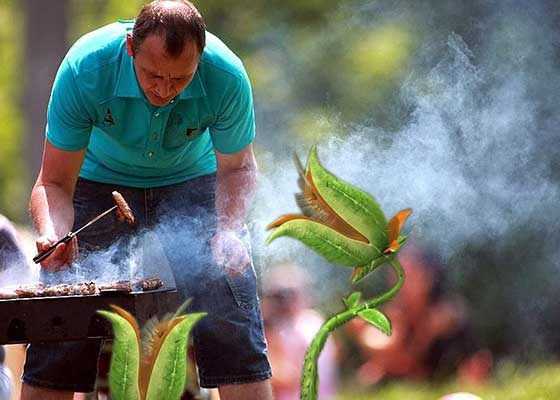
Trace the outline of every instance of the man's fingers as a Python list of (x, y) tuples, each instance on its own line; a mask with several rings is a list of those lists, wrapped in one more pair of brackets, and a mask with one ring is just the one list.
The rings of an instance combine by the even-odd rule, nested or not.
[(217, 248), (213, 247), (215, 248), (212, 249), (215, 262), (219, 265), (223, 265), (225, 261), (225, 257), (223, 249), (221, 247)]
[(250, 260), (246, 254), (240, 254), (236, 257), (229, 258), (224, 267), (229, 275), (239, 275), (245, 272), (248, 268), (250, 264)]
[(250, 264), (250, 260), (247, 249), (242, 241), (237, 236), (230, 232), (226, 232), (221, 234), (217, 234), (212, 241), (212, 252), (217, 265), (222, 266), (229, 275), (234, 276), (245, 272)]
[(54, 237), (46, 236), (40, 236), (36, 241), (36, 247), (39, 253), (40, 252), (50, 249), (49, 248), (58, 240)]
[(78, 258), (79, 253), (79, 249), (78, 245), (77, 238), (75, 235), (70, 242), (69, 245), (69, 258), (68, 263), (70, 263), (74, 260)]
[(47, 270), (51, 271), (55, 271), (61, 268), (64, 264), (64, 253), (66, 249), (67, 245), (61, 242), (56, 248), (46, 259), (41, 262), (41, 267)]
[[(77, 240), (75, 236), (69, 243), (60, 243), (56, 248), (51, 255), (41, 262), (41, 267), (49, 271), (56, 271), (69, 264), (78, 256), (78, 249)], [(49, 245), (45, 250), (48, 249)]]
[[(60, 259), (62, 260), (64, 264), (70, 264), (73, 260), (77, 258), (78, 254), (78, 249), (77, 238), (74, 236), (71, 240), (71, 241), (65, 244), (63, 244), (64, 246), (61, 251)], [(58, 251), (58, 246), (57, 249)]]

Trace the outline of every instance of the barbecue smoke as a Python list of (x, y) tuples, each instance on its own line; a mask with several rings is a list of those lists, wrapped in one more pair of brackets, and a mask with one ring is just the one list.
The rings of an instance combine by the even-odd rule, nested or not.
[[(449, 266), (448, 273), (468, 293), (469, 286), (503, 299), (497, 302), (497, 312), (511, 313), (511, 320), (518, 318), (515, 329), (506, 321), (501, 327), (521, 336), (529, 329), (534, 332), (536, 321), (551, 308), (539, 298), (558, 289), (558, 284), (534, 284), (538, 277), (554, 276), (559, 269), (558, 252), (552, 244), (558, 241), (559, 200), (558, 177), (558, 153), (560, 117), (558, 59), (559, 32), (553, 19), (558, 17), (547, 4), (510, 1), (483, 7), (484, 15), (462, 35), (451, 30), (435, 33), (419, 45), (400, 89), (398, 105), (394, 107), (401, 121), (399, 129), (390, 130), (371, 123), (346, 126), (343, 132), (335, 132), (317, 143), (319, 157), (325, 167), (340, 178), (366, 191), (377, 199), (388, 218), (401, 209), (411, 206), (414, 211), (403, 229), (412, 240), (429, 242)], [(349, 269), (327, 266), (296, 240), (281, 238), (265, 248), (266, 225), (284, 213), (299, 213), (293, 194), (298, 191), (297, 176), (291, 153), (295, 152), (305, 161), (311, 145), (286, 142), (276, 148), (267, 148), (265, 135), (260, 134), (264, 150), (259, 153), (260, 164), (273, 165), (261, 178), (252, 216), (257, 255), (266, 277), (266, 266), (289, 259), (312, 269), (325, 297), (349, 290)], [(476, 275), (488, 277), (489, 269), (497, 283), (485, 282)], [(533, 277), (524, 284), (519, 278), (523, 273)], [(331, 282), (337, 276), (339, 284)]]
[[(403, 229), (412, 241), (428, 242), (447, 264), (447, 272), (456, 288), (468, 298), (479, 328), (508, 345), (513, 343), (524, 351), (560, 348), (554, 336), (560, 328), (558, 318), (546, 318), (560, 311), (552, 302), (560, 287), (552, 278), (560, 271), (558, 243), (560, 162), (559, 158), (560, 94), (558, 14), (549, 2), (504, 1), (500, 2), (473, 2), (480, 12), (476, 21), (458, 28), (440, 23), (451, 5), (463, 2), (450, 2), (443, 8), (416, 10), (418, 27), (409, 26), (413, 37), (417, 27), (419, 39), (395, 100), (386, 106), (400, 124), (387, 128), (373, 120), (341, 126), (313, 144), (278, 128), (278, 114), (288, 114), (297, 109), (275, 110), (276, 119), (261, 116), (272, 93), (255, 91), (258, 125), (256, 151), (261, 173), (249, 220), (255, 263), (265, 281), (269, 267), (276, 263), (295, 262), (309, 270), (320, 290), (318, 299), (333, 311), (340, 308), (338, 299), (350, 292), (351, 269), (330, 265), (298, 241), (282, 237), (265, 248), (266, 226), (280, 215), (299, 212), (293, 194), (299, 191), (293, 156), (294, 151), (305, 164), (311, 145), (316, 143), (322, 165), (340, 178), (376, 197), (387, 217), (408, 206), (414, 210)], [(136, 250), (117, 262), (119, 250), (116, 246), (93, 255), (100, 268), (95, 275), (105, 281), (129, 279), (131, 275), (161, 276), (166, 285), (174, 277), (178, 281), (190, 280), (189, 257), (200, 257), (201, 239), (183, 226), (184, 216), (174, 216), (150, 231), (142, 232), (135, 239)], [(355, 9), (348, 20), (347, 31), (352, 24), (377, 23), (382, 18), (399, 18), (400, 11), (390, 2), (374, 2)], [(68, 281), (92, 280), (92, 276), (76, 265)], [(217, 270), (206, 270), (208, 294)], [(280, 79), (282, 92), (289, 91), (290, 79)], [(331, 79), (351, 79), (343, 70)], [(289, 77), (293, 66), (285, 64), (283, 78)], [(386, 275), (379, 273), (369, 280), (382, 282)], [(278, 52), (275, 62), (282, 63), (281, 49), (271, 49)], [(434, 32), (426, 33), (427, 24)]]
[[(493, 32), (475, 55), (459, 35), (450, 33), (442, 44), (444, 50), (437, 60), (431, 58), (435, 46), (426, 46), (418, 57), (421, 61), (438, 61), (428, 72), (423, 71), (424, 65), (419, 65), (402, 84), (401, 101), (412, 110), (400, 131), (390, 132), (374, 126), (349, 127), (347, 135), (335, 133), (318, 144), (318, 152), (323, 165), (340, 178), (368, 192), (378, 200), (388, 217), (400, 209), (411, 206), (414, 210), (408, 225), (414, 228), (414, 235), (433, 239), (446, 254), (452, 254), (463, 241), (491, 238), (496, 240), (517, 227), (530, 225), (541, 229), (550, 224), (550, 211), (559, 198), (553, 147), (558, 141), (556, 128), (558, 104), (547, 103), (560, 84), (553, 57), (553, 43), (538, 21), (518, 21), (514, 31)], [(265, 238), (264, 227), (280, 214), (298, 211), (292, 194), (298, 191), (296, 170), (290, 152), (295, 151), (304, 161), (310, 149), (292, 146), (286, 154), (281, 154), (275, 149), (267, 149), (259, 155), (264, 163), (274, 165), (274, 169), (261, 178), (253, 218), (256, 231), (261, 239)], [(287, 241), (268, 252), (271, 257), (285, 248), (289, 255), (293, 250)], [(497, 58), (496, 51), (506, 46), (510, 55)], [(556, 220), (560, 212), (551, 215)], [(539, 42), (538, 47), (528, 45)]]

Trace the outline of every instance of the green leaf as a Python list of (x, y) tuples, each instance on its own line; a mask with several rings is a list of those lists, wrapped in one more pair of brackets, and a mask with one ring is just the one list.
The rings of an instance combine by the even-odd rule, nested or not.
[[(396, 253), (392, 253), (390, 254), (384, 254), (371, 262), (368, 266), (363, 267), (359, 274), (353, 277), (352, 282), (354, 285), (360, 281), (376, 269), (392, 260), (392, 258), (396, 256)], [(399, 245), (401, 246), (406, 242), (407, 236), (401, 234), (398, 239)]]
[(373, 325), (379, 329), (388, 336), (392, 334), (390, 321), (388, 319), (383, 313), (376, 309), (369, 308), (359, 312), (358, 315), (363, 319)]
[(280, 236), (288, 236), (299, 240), (331, 262), (340, 265), (350, 267), (368, 264), (374, 257), (378, 257), (379, 253), (370, 245), (363, 242), (349, 238), (328, 227), (318, 222), (305, 219), (295, 219), (284, 223), (277, 228), (269, 237), (265, 243), (268, 244)]
[(384, 264), (390, 261), (390, 260), (389, 256), (383, 255), (381, 255), (381, 256), (374, 260), (366, 266), (362, 268), (362, 269), (359, 274), (353, 277), (352, 281), (353, 285), (360, 281), (376, 269), (383, 265)]
[(343, 299), (343, 301), (347, 308), (349, 309), (359, 304), (359, 302), (361, 298), (361, 292), (354, 292), (345, 299)]
[(109, 376), (109, 386), (113, 400), (140, 400), (140, 393), (138, 383), (138, 378), (140, 358), (140, 350), (137, 335), (133, 326), (124, 318), (116, 313), (104, 310), (98, 310), (97, 312), (106, 318), (112, 323), (114, 334), (114, 341)]
[(148, 386), (146, 400), (175, 400), (180, 398), (184, 391), (186, 381), (187, 363), (187, 345), (190, 333), (193, 327), (207, 313), (195, 313), (180, 317), (182, 320), (170, 329), (161, 346), (154, 364)]
[(406, 241), (408, 236), (406, 235), (399, 235), (398, 239), (397, 239), (399, 243), (399, 246), (402, 246)]
[(316, 147), (313, 147), (309, 156), (307, 169), (310, 169), (314, 184), (321, 196), (334, 211), (351, 226), (362, 234), (370, 241), (371, 245), (376, 247), (380, 253), (388, 246), (388, 239), (387, 235), (388, 227), (386, 219), (383, 212), (375, 199), (365, 192), (360, 189), (341, 180), (322, 167), (318, 159)]

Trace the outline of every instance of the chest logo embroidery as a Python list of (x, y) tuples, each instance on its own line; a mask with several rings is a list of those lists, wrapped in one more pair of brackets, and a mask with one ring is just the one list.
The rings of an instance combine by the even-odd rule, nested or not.
[(107, 112), (104, 118), (104, 124), (107, 125), (111, 125), (111, 126), (115, 125), (115, 124), (111, 110), (108, 107)]

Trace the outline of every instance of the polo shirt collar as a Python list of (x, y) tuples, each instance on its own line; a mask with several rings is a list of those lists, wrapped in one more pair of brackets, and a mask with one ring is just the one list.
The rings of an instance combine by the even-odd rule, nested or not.
[[(138, 83), (135, 72), (133, 62), (133, 57), (128, 55), (125, 51), (122, 57), (117, 83), (114, 94), (118, 97), (122, 97), (143, 98), (144, 95)], [(193, 98), (197, 98), (206, 96), (206, 92), (199, 73), (199, 66), (192, 80), (186, 88), (179, 94), (178, 98), (181, 100)]]
[(134, 69), (133, 58), (124, 50), (122, 57), (116, 86), (114, 94), (118, 97), (122, 97), (143, 98), (143, 93), (138, 83)]
[(199, 73), (200, 69), (200, 64), (193, 78), (187, 87), (180, 93), (178, 97), (180, 100), (194, 98), (198, 98), (206, 96), (206, 92)]

